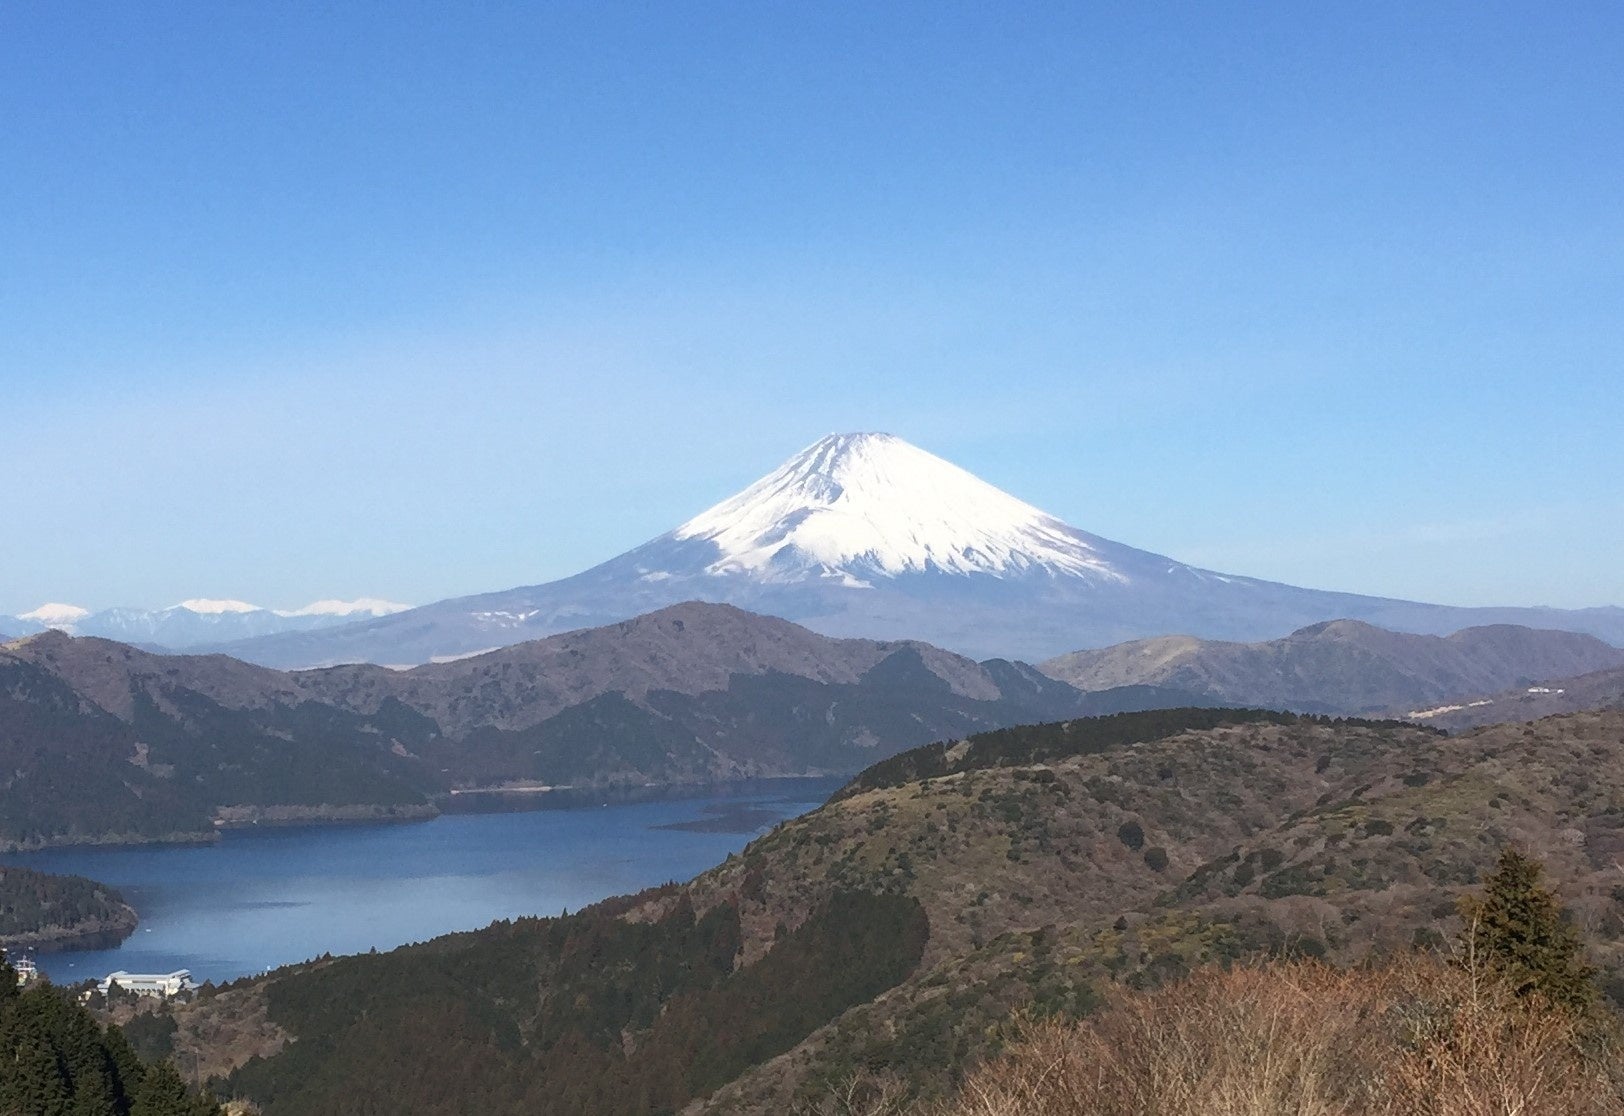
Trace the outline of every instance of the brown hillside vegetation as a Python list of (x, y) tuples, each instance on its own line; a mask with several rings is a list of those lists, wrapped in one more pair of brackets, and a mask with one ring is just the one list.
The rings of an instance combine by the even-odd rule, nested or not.
[[(1457, 900), (1478, 890), (1508, 845), (1536, 858), (1584, 941), (1605, 997), (1619, 1004), (1624, 979), (1624, 713), (1586, 714), (1447, 737), (1409, 725), (1374, 723), (1183, 710), (987, 733), (971, 742), (875, 768), (823, 808), (783, 825), (695, 881), (604, 904), (566, 919), (523, 920), (372, 958), (341, 958), (244, 982), (207, 1000), (208, 1027), (179, 1010), (175, 1046), (228, 1076), (228, 1092), (260, 1103), (268, 1115), (352, 1111), (355, 1094), (387, 1095), (391, 1116), (461, 1112), (474, 1096), (487, 1112), (662, 1112), (655, 1096), (691, 1112), (820, 1111), (841, 1084), (878, 1073), (909, 1104), (942, 1102), (1007, 1041), (1010, 1018), (1091, 1019), (1130, 991), (1169, 986), (1202, 969), (1297, 955), (1353, 967), (1440, 946), (1460, 934)], [(216, 1046), (210, 1034), (261, 1033), (268, 1023), (280, 1039), (249, 1064)], [(867, 934), (872, 908), (924, 932), (898, 951)], [(649, 984), (643, 939), (667, 943), (671, 969)], [(622, 1093), (577, 1096), (586, 1066)], [(701, 1077), (682, 1071), (684, 1043), (709, 1051)], [(456, 1069), (426, 1063), (421, 1051), (448, 1049), (463, 1042)], [(739, 1049), (716, 1046), (718, 1034), (770, 1035)], [(853, 985), (853, 959), (881, 964)]]
[(753, 941), (768, 949), (774, 924), (789, 923), (835, 885), (896, 891), (919, 898), (931, 920), (925, 967), (897, 988), (847, 1013), (791, 1051), (715, 1093), (709, 1110), (740, 1113), (809, 1104), (868, 1067), (887, 1066), (917, 1095), (939, 1094), (963, 1068), (998, 1047), (999, 1024), (1015, 1012), (1085, 1015), (1115, 986), (1152, 987), (1206, 965), (1287, 952), (1348, 964), (1444, 943), (1459, 931), (1456, 902), (1488, 875), (1506, 844), (1521, 847), (1542, 861), (1603, 971), (1601, 986), (1618, 1001), (1624, 938), (1624, 715), (1607, 712), (1489, 728), (1451, 739), (1399, 726), (1313, 723), (1228, 725), (1031, 765), (983, 768), (854, 793), (779, 829), (689, 887), (697, 903), (736, 901)]
[(1600, 1116), (1621, 1111), (1620, 1097), (1608, 1075), (1608, 1054), (1574, 1017), (1546, 1007), (1529, 1008), (1493, 981), (1433, 959), (1415, 959), (1382, 969), (1339, 970), (1314, 962), (1204, 971), (1159, 990), (1118, 996), (1107, 1011), (1080, 1025), (1051, 1020), (1029, 1024), (1012, 1047), (971, 1074), (957, 1099), (935, 1110), (936, 1116), (1575, 1116)]
[(1614, 667), (1574, 677), (1554, 677), (1534, 686), (1520, 686), (1498, 693), (1487, 692), (1481, 696), (1455, 697), (1450, 704), (1430, 710), (1406, 711), (1424, 714), (1410, 719), (1453, 732), (1463, 732), (1477, 727), (1505, 722), (1528, 722), (1551, 716), (1596, 710), (1624, 710), (1624, 667)]
[(1066, 654), (1039, 665), (1044, 672), (1087, 691), (1131, 684), (1154, 684), (1197, 693), (1233, 704), (1314, 712), (1369, 713), (1397, 708), (1403, 712), (1465, 699), (1464, 695), (1495, 692), (1514, 686), (1624, 666), (1624, 651), (1592, 636), (1503, 624), (1466, 628), (1446, 637), (1390, 631), (1366, 623), (1345, 619), (1311, 625), (1282, 638), (1252, 644), (1169, 636)]

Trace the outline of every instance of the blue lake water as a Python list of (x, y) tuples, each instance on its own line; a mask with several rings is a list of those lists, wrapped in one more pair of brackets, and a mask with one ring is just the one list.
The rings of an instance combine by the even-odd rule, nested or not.
[[(142, 917), (137, 931), (116, 949), (39, 953), (39, 966), (59, 983), (71, 983), (116, 971), (165, 972), (187, 967), (197, 980), (224, 980), (321, 955), (381, 950), (522, 915), (548, 915), (672, 880), (684, 881), (719, 863), (778, 821), (817, 807), (837, 786), (837, 780), (797, 780), (685, 799), (518, 812), (446, 815), (424, 822), (397, 825), (313, 826), (226, 831), (216, 845), (54, 850), (0, 857), (2, 862), (49, 872), (83, 875), (116, 886)], [(729, 832), (658, 827), (730, 819), (744, 819)]]

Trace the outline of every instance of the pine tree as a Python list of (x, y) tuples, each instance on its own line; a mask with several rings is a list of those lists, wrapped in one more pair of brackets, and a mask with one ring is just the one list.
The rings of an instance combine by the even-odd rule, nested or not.
[(116, 1027), (102, 1029), (84, 1009), (47, 984), (19, 991), (13, 969), (0, 963), (0, 1116), (219, 1116), (219, 1107), (207, 1097), (188, 1089), (167, 1061), (145, 1067)]
[(214, 1104), (188, 1090), (181, 1078), (169, 1062), (159, 1062), (148, 1067), (134, 1097), (130, 1110), (131, 1116), (215, 1116), (219, 1110)]
[(1540, 885), (1541, 864), (1511, 848), (1504, 849), (1496, 871), (1487, 879), (1481, 896), (1463, 898), (1460, 911), (1466, 923), (1460, 945), (1464, 963), (1481, 965), (1505, 982), (1518, 997), (1538, 995), (1556, 1006), (1583, 1012), (1595, 1000), (1594, 969), (1583, 962), (1581, 944), (1576, 930), (1565, 918), (1554, 893)]

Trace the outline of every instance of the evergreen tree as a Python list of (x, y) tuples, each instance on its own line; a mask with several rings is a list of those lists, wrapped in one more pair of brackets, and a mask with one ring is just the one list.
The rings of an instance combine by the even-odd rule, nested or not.
[(1594, 969), (1583, 962), (1581, 944), (1575, 928), (1566, 920), (1554, 893), (1540, 885), (1541, 864), (1509, 847), (1502, 854), (1496, 871), (1486, 880), (1482, 895), (1463, 899), (1460, 911), (1466, 923), (1460, 944), (1463, 961), (1480, 965), (1507, 982), (1517, 996), (1539, 995), (1557, 1006), (1581, 1012), (1594, 1001)]
[(46, 983), (23, 990), (18, 989), (14, 970), (0, 962), (0, 1116), (218, 1116), (220, 1109), (211, 1099), (187, 1089), (169, 1062), (144, 1066), (116, 1027), (102, 1029), (83, 1008)]
[(130, 1109), (131, 1116), (215, 1116), (219, 1110), (214, 1104), (190, 1091), (169, 1062), (159, 1062), (147, 1067)]

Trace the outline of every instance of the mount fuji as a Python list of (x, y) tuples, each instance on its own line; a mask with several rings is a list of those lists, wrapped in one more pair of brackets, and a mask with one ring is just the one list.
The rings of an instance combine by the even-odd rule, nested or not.
[(1172, 633), (1219, 639), (1262, 641), (1324, 620), (1351, 618), (1402, 631), (1443, 635), (1474, 624), (1509, 623), (1586, 632), (1617, 643), (1624, 640), (1624, 609), (1463, 608), (1308, 589), (1201, 569), (1079, 530), (892, 434), (862, 433), (825, 436), (752, 485), (657, 538), (584, 572), (552, 583), (444, 601), (383, 617), (310, 632), (292, 632), (222, 645), (218, 649), (268, 666), (299, 667), (361, 661), (401, 665), (458, 657), (567, 630), (608, 624), (686, 600), (720, 602), (794, 621), (826, 635), (918, 639), (976, 657), (1047, 658), (1067, 651)]

